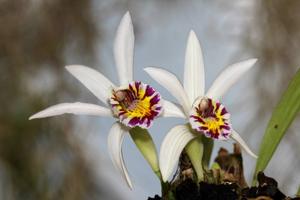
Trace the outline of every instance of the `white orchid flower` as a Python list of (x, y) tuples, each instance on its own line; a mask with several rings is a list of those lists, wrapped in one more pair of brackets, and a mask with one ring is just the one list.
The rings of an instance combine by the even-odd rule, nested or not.
[[(122, 151), (122, 144), (124, 136), (128, 134), (130, 128), (138, 126), (142, 128), (149, 128), (152, 124), (153, 120), (162, 113), (162, 100), (160, 94), (154, 90), (151, 86), (141, 82), (133, 81), (133, 66), (134, 44), (134, 36), (131, 18), (128, 11), (122, 19), (118, 28), (116, 35), (114, 47), (114, 53), (120, 84), (118, 88), (109, 80), (105, 76), (91, 68), (79, 65), (75, 65), (67, 66), (66, 69), (107, 106), (105, 107), (92, 104), (76, 102), (77, 103), (64, 103), (52, 106), (31, 116), (30, 119), (41, 118), (60, 115), (67, 113), (79, 115), (107, 116), (118, 119), (113, 125), (108, 136), (108, 151), (110, 152), (112, 160), (115, 166), (121, 173), (130, 188), (133, 187), (123, 160)], [(170, 108), (175, 106), (167, 102)]]
[(227, 91), (232, 85), (254, 65), (257, 59), (251, 59), (231, 65), (222, 72), (213, 83), (209, 90), (205, 94), (205, 83), (203, 59), (199, 42), (195, 33), (192, 30), (189, 35), (186, 51), (185, 60), (184, 80), (183, 81), (183, 86), (175, 75), (161, 68), (148, 67), (144, 69), (151, 77), (168, 90), (177, 100), (182, 107), (182, 111), (181, 115), (186, 118), (190, 125), (178, 125), (171, 129), (166, 136), (161, 146), (159, 161), (161, 171), (164, 182), (168, 179), (176, 166), (182, 151), (189, 142), (200, 134), (203, 134), (207, 137), (218, 140), (224, 140), (231, 138), (238, 142), (248, 154), (256, 158), (257, 157), (249, 148), (243, 140), (232, 127), (230, 120), (230, 115), (224, 105), (218, 101)]

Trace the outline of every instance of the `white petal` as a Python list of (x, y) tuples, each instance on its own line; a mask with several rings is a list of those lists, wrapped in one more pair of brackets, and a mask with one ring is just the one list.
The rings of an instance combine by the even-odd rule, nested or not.
[(190, 141), (197, 136), (192, 133), (191, 133), (188, 126), (186, 125), (178, 125), (171, 129), (163, 140), (160, 151), (160, 155), (159, 160), (160, 168), (162, 175), (164, 181), (167, 181), (176, 167), (181, 153), (186, 145), (187, 145), (189, 141)]
[(63, 103), (52, 106), (33, 115), (28, 119), (32, 120), (30, 119), (42, 118), (60, 115), (65, 114), (87, 115), (100, 116), (112, 116), (111, 110), (107, 108), (100, 106), (92, 104), (76, 102), (77, 103)]
[(175, 117), (184, 118), (186, 117), (184, 113), (181, 108), (178, 107), (178, 106), (171, 102), (166, 100), (164, 100), (163, 103), (163, 112), (161, 116), (164, 117)]
[(233, 130), (232, 134), (230, 135), (232, 139), (236, 141), (239, 145), (240, 144), (243, 149), (251, 156), (255, 158), (257, 158), (257, 155), (253, 153), (245, 142), (236, 131)]
[(108, 104), (108, 98), (110, 97), (112, 88), (115, 88), (114, 84), (103, 75), (99, 72), (91, 68), (85, 66), (77, 65), (69, 65), (71, 66), (66, 66), (66, 69), (76, 78), (86, 87), (97, 97), (103, 102), (103, 103)]
[(187, 95), (183, 88), (183, 87), (177, 77), (173, 74), (164, 69), (152, 67), (148, 67), (143, 69), (155, 80), (161, 85), (167, 89), (178, 101), (182, 106), (186, 115), (187, 115), (188, 117), (191, 106)]
[(123, 159), (122, 150), (122, 145), (125, 134), (129, 134), (127, 129), (119, 123), (117, 122), (112, 126), (108, 136), (108, 150), (110, 154), (112, 160), (115, 167), (120, 173), (131, 190), (133, 187), (128, 173)]
[(237, 82), (256, 62), (258, 60), (253, 58), (245, 61), (234, 64), (226, 68), (216, 79), (208, 91), (206, 95), (208, 97), (217, 100), (223, 96), (231, 86)]
[(127, 12), (122, 19), (118, 28), (116, 35), (114, 47), (114, 52), (115, 60), (118, 72), (120, 84), (122, 85), (127, 84), (133, 80), (133, 66), (134, 44), (134, 36), (133, 27), (131, 19), (129, 12)]
[(202, 96), (204, 95), (205, 89), (205, 76), (202, 52), (201, 49), (200, 44), (196, 35), (194, 31), (191, 31), (188, 39), (185, 57), (184, 81), (184, 88), (188, 95), (191, 105), (197, 97)]

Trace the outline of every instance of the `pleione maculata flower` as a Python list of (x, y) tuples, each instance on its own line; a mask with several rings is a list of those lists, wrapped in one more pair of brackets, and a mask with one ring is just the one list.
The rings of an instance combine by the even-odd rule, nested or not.
[(245, 151), (250, 155), (255, 158), (257, 157), (248, 146), (232, 126), (229, 113), (225, 106), (220, 102), (220, 98), (254, 65), (257, 59), (253, 58), (248, 60), (233, 64), (223, 70), (221, 74), (217, 77), (210, 88), (205, 93), (205, 73), (202, 52), (199, 41), (194, 31), (191, 31), (188, 39), (185, 56), (185, 60), (183, 85), (174, 74), (164, 69), (156, 67), (148, 67), (144, 69), (150, 76), (166, 89), (176, 98), (177, 102), (181, 107), (175, 111), (178, 117), (185, 118), (188, 123), (183, 125), (178, 125), (169, 130), (162, 143), (160, 150), (159, 162), (163, 180), (167, 181), (175, 168), (181, 153), (188, 143), (200, 135), (204, 135), (209, 138), (216, 140), (226, 140), (230, 138), (238, 142)]
[(125, 165), (122, 152), (122, 144), (125, 136), (129, 135), (130, 130), (135, 127), (140, 127), (147, 130), (153, 123), (154, 119), (160, 116), (167, 117), (173, 117), (181, 115), (177, 106), (170, 102), (162, 99), (159, 93), (151, 86), (140, 81), (134, 81), (133, 76), (134, 37), (132, 21), (128, 11), (123, 17), (117, 29), (114, 45), (114, 55), (119, 83), (119, 87), (101, 73), (92, 68), (81, 65), (72, 65), (66, 66), (67, 71), (71, 74), (89, 90), (94, 95), (101, 101), (104, 106), (94, 104), (77, 102), (73, 103), (61, 103), (47, 108), (31, 116), (29, 119), (43, 118), (65, 114), (86, 115), (108, 117), (114, 117), (116, 120), (109, 131), (107, 141), (108, 151), (114, 165), (126, 182), (129, 187), (132, 188), (132, 183)]

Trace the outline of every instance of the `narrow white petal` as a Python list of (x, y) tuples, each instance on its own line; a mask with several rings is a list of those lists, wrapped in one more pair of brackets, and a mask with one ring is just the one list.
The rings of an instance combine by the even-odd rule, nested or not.
[(169, 101), (165, 100), (163, 102), (163, 112), (161, 116), (164, 117), (175, 117), (184, 118), (186, 117), (182, 109), (175, 104)]
[(257, 59), (253, 58), (245, 61), (234, 64), (226, 68), (216, 79), (208, 91), (206, 95), (208, 97), (217, 100), (223, 96), (231, 86), (237, 82), (242, 76), (243, 75), (256, 63)]
[(185, 59), (184, 80), (184, 88), (188, 95), (191, 105), (197, 97), (202, 96), (204, 95), (205, 89), (205, 76), (203, 58), (201, 49), (199, 41), (194, 31), (191, 31), (189, 35), (189, 36), (186, 49)]
[(69, 65), (71, 66), (66, 66), (66, 69), (76, 78), (87, 88), (97, 97), (103, 102), (103, 103), (108, 104), (108, 98), (110, 97), (112, 88), (115, 88), (114, 84), (103, 75), (99, 72), (91, 68), (85, 66), (77, 65)]
[(231, 133), (231, 138), (237, 142), (249, 155), (255, 158), (257, 158), (257, 155), (253, 153), (246, 143), (245, 142), (237, 132), (233, 130), (232, 135)]
[(182, 106), (186, 115), (187, 115), (188, 117), (191, 106), (187, 95), (183, 88), (183, 87), (177, 77), (173, 74), (164, 69), (152, 67), (148, 67), (143, 69), (155, 80), (161, 85), (167, 89), (178, 101)]
[(128, 173), (123, 159), (122, 150), (122, 145), (125, 134), (129, 134), (127, 129), (118, 122), (116, 122), (112, 126), (108, 136), (108, 150), (112, 160), (115, 167), (120, 173), (131, 190), (133, 187)]
[(134, 36), (133, 27), (131, 19), (130, 14), (131, 13), (127, 12), (122, 19), (118, 28), (116, 35), (114, 47), (114, 52), (115, 60), (118, 72), (120, 84), (122, 85), (127, 84), (133, 80), (133, 66), (134, 44)]
[(164, 181), (167, 181), (176, 167), (181, 153), (184, 148), (188, 143), (190, 141), (197, 136), (192, 133), (191, 133), (188, 126), (186, 125), (178, 125), (171, 129), (167, 134), (163, 141), (161, 146), (159, 160), (160, 168), (162, 175)]
[(60, 115), (65, 114), (85, 115), (102, 116), (112, 116), (111, 110), (107, 108), (93, 104), (83, 103), (78, 102), (74, 103), (63, 103), (52, 106), (45, 109), (31, 116), (29, 119), (43, 118)]

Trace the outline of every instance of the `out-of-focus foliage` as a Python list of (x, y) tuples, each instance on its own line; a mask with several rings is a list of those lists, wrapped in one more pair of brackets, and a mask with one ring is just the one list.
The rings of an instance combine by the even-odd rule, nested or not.
[(261, 99), (257, 109), (262, 112), (259, 113), (261, 117), (267, 108), (270, 111), (277, 101), (281, 93), (287, 86), (288, 82), (292, 77), (300, 65), (300, 59), (299, 55), (300, 47), (300, 11), (299, 13), (300, 2), (296, 0), (289, 0), (285, 1), (277, 0), (268, 0), (264, 1), (257, 1), (254, 12), (255, 20), (252, 25), (249, 25), (246, 43), (247, 48), (251, 49), (251, 50), (259, 60), (260, 67), (257, 68), (259, 76), (256, 76), (255, 83), (257, 87), (257, 92)]
[[(257, 99), (253, 99), (256, 103), (256, 115), (254, 119), (248, 119), (253, 122), (248, 124), (249, 140), (253, 135), (253, 130), (266, 119), (268, 119), (283, 92), (300, 65), (300, 59), (299, 55), (300, 49), (300, 1), (294, 0), (289, 0), (285, 1), (279, 0), (267, 0), (265, 1), (256, 1), (253, 14), (254, 20), (252, 24), (248, 26), (245, 46), (259, 59), (258, 63), (260, 66), (256, 69), (257, 74), (254, 82), (256, 95)], [(283, 171), (276, 176), (281, 179), (280, 184), (285, 191), (291, 187), (291, 179), (300, 168), (299, 149), (291, 148), (294, 150), (288, 152), (287, 158), (295, 158), (290, 160), (289, 169)], [(300, 143), (295, 129), (291, 128), (287, 131), (292, 133), (287, 135), (289, 136), (284, 138), (286, 144), (292, 147), (299, 147)], [(283, 168), (273, 165), (268, 168), (278, 172)], [(253, 141), (258, 140), (254, 137)]]
[(274, 110), (261, 143), (260, 150), (258, 156), (254, 178), (255, 181), (258, 172), (265, 170), (265, 169), (273, 155), (280, 142), (282, 138), (287, 132), (287, 130), (299, 111), (300, 107), (300, 71), (299, 69), (294, 77), (291, 81), (287, 89), (283, 95), (280, 101)]
[(0, 106), (0, 199), (10, 200), (53, 199), (79, 200), (105, 198), (106, 191), (96, 182), (82, 151), (81, 147), (76, 138), (72, 136), (72, 121), (68, 118), (28, 121), (30, 115), (58, 101), (62, 97), (76, 94), (68, 88), (64, 76), (64, 67), (69, 50), (74, 50), (83, 61), (91, 61), (93, 57), (93, 44), (96, 37), (96, 33), (91, 10), (91, 1), (81, 0), (46, 0), (42, 1), (30, 0), (1, 0), (0, 8)]

